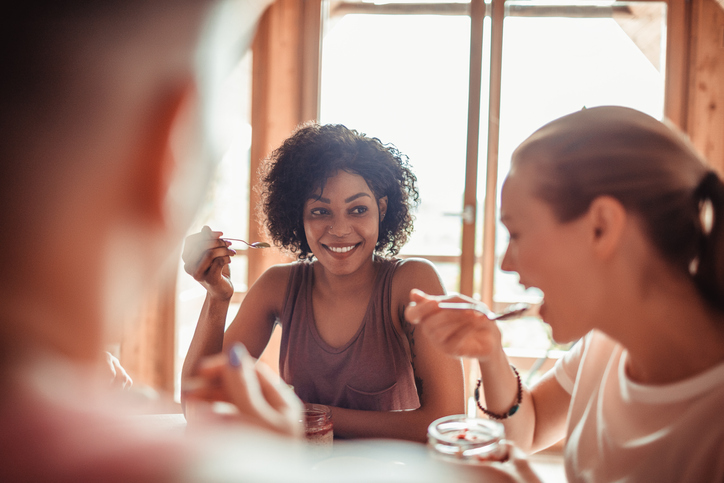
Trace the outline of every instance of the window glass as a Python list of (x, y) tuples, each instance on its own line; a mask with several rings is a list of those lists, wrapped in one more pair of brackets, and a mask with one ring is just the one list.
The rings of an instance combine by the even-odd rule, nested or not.
[[(229, 237), (248, 239), (249, 196), (250, 192), (249, 161), (251, 138), (250, 110), (251, 96), (251, 53), (247, 53), (224, 82), (220, 96), (221, 106), (214, 124), (219, 141), (225, 148), (225, 152), (213, 176), (207, 192), (207, 197), (189, 233), (197, 233), (205, 224)], [(206, 293), (205, 289), (189, 275), (184, 270), (181, 262), (177, 284), (176, 323), (176, 379), (177, 400), (180, 387), (180, 371), (196, 326)], [(240, 247), (233, 246), (239, 253), (233, 258), (230, 266), (235, 292), (246, 292), (247, 268), (247, 257)], [(228, 311), (228, 324), (237, 312), (238, 304), (234, 304)]]
[[(434, 260), (448, 290), (459, 290), (459, 269), (455, 257), (460, 255), (467, 119), (470, 19), (465, 15), (390, 15), (354, 14), (349, 6), (344, 15), (327, 22), (322, 54), (321, 122), (338, 122), (392, 143), (409, 156), (418, 178), (422, 201), (417, 217), (415, 234), (400, 254), (428, 256)], [(529, 134), (551, 119), (582, 108), (605, 104), (629, 105), (661, 119), (663, 111), (666, 8), (664, 2), (648, 2), (566, 5), (536, 9), (535, 2), (507, 2), (507, 16), (504, 24), (498, 179), (498, 193), (508, 170), (511, 151)], [(490, 18), (485, 18), (481, 126), (478, 171), (478, 258), (482, 250), (482, 206), (485, 190), (490, 34)], [(540, 302), (540, 292), (522, 289), (514, 275), (495, 270), (494, 281), (482, 280), (479, 263), (475, 271), (476, 293), (483, 284), (494, 283), (494, 303), (496, 310), (515, 301)], [(538, 319), (529, 318), (504, 325), (504, 341), (509, 347), (536, 350), (551, 348), (548, 332)], [(507, 231), (497, 222), (495, 251), (497, 268), (507, 245)], [(385, 4), (411, 2), (381, 2)]]
[[(460, 256), (461, 214), (465, 176), (465, 163), (470, 21), (468, 16), (408, 15), (347, 15), (329, 22), (323, 42), (320, 118), (321, 123), (340, 123), (394, 145), (408, 156), (418, 179), (422, 202), (416, 216), (415, 231), (401, 255)], [(459, 274), (458, 263), (454, 260), (450, 263), (438, 262), (437, 266), (449, 290), (457, 290)]]
[[(615, 104), (635, 108), (660, 119), (663, 115), (664, 87), (664, 71), (663, 66), (666, 17), (666, 8), (664, 2), (629, 4), (617, 14), (608, 18), (506, 17), (504, 24), (499, 152), (498, 163), (498, 194), (509, 169), (510, 157), (515, 147), (540, 126), (555, 118), (586, 107)], [(494, 300), (499, 307), (521, 300), (539, 302), (542, 294), (536, 290), (525, 290), (518, 282), (517, 275), (500, 271), (499, 267), (507, 245), (507, 232), (497, 216), (496, 232), (496, 266)], [(504, 325), (504, 340), (509, 346), (545, 349), (550, 345), (547, 328), (536, 319), (522, 319)], [(483, 179), (478, 186), (484, 188), (478, 198), (483, 200), (485, 183)]]

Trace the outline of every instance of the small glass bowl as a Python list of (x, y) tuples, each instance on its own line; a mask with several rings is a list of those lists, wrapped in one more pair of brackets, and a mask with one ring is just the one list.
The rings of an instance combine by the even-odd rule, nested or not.
[(474, 465), (494, 461), (504, 461), (508, 458), (506, 448), (502, 443), (505, 438), (504, 426), (496, 421), (479, 418), (470, 418), (464, 415), (451, 415), (433, 421), (428, 428), (428, 447), (435, 457), (444, 461)]

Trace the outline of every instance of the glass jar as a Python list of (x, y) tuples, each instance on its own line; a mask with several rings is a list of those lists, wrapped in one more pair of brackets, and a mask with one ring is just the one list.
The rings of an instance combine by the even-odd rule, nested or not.
[(428, 428), (428, 446), (434, 457), (445, 462), (475, 466), (493, 461), (505, 461), (508, 457), (506, 448), (502, 443), (505, 437), (504, 425), (496, 421), (479, 418), (470, 418), (464, 415), (451, 415), (433, 421)]
[(305, 433), (307, 442), (314, 446), (331, 448), (333, 443), (333, 423), (331, 417), (331, 410), (328, 406), (316, 404), (305, 404), (303, 415), (303, 421), (305, 429)]

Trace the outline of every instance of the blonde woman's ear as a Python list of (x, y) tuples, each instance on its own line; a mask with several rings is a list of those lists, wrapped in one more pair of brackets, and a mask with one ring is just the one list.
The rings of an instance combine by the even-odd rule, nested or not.
[(624, 229), (627, 218), (627, 211), (618, 199), (608, 196), (601, 196), (593, 200), (589, 209), (589, 215), (591, 219), (593, 234), (592, 238), (599, 256), (606, 258), (613, 252), (618, 245)]

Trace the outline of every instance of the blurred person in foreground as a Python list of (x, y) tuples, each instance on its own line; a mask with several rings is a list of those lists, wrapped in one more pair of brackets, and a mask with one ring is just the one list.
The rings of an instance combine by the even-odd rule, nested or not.
[[(118, 340), (119, 322), (132, 313), (168, 258), (169, 246), (181, 239), (203, 187), (184, 184), (191, 173), (207, 169), (200, 160), (198, 62), (201, 42), (220, 3), (201, 0), (163, 1), (63, 1), (19, 2), (4, 7), (0, 26), (2, 74), (0, 78), (1, 239), (0, 312), (0, 425), (0, 481), (176, 481), (188, 475), (191, 447), (130, 431), (127, 420), (115, 419), (121, 410), (102, 367), (107, 364), (106, 342)], [(293, 434), (298, 402), (282, 393), (272, 404), (278, 432)], [(245, 386), (240, 372), (218, 364), (209, 368), (226, 376), (226, 389)], [(237, 395), (231, 400), (249, 411), (260, 406), (259, 399)], [(250, 30), (264, 3), (246, 2)]]
[(545, 295), (540, 313), (558, 343), (579, 341), (555, 366), (528, 390), (503, 352), (499, 327), (479, 312), (439, 308), (438, 302), (463, 297), (434, 297), (416, 292), (407, 316), (450, 354), (475, 358), (479, 362), (485, 401), (480, 410), (504, 423), (507, 436), (526, 452), (537, 451), (565, 438), (565, 464), (568, 481), (613, 482), (685, 482), (724, 481), (724, 422), (718, 415), (724, 404), (724, 184), (681, 134), (669, 126), (633, 109), (609, 105), (580, 111), (552, 121), (535, 132), (516, 149), (502, 192), (501, 217), (511, 236), (501, 269), (518, 273), (522, 285), (539, 288)]
[[(0, 299), (0, 481), (119, 481), (441, 481), (439, 470), (425, 456), (422, 445), (379, 444), (354, 447), (355, 457), (368, 456), (367, 465), (328, 470), (310, 467), (299, 442), (301, 403), (288, 388), (274, 386), (263, 367), (258, 368), (241, 345), (202, 363), (199, 376), (208, 383), (198, 396), (231, 403), (236, 412), (208, 432), (201, 422), (185, 437), (142, 429), (123, 413), (98, 368), (105, 363), (104, 344), (117, 339), (118, 326), (150, 290), (165, 263), (176, 263), (173, 246), (179, 246), (203, 192), (211, 167), (204, 163), (203, 134), (204, 91), (197, 63), (213, 18), (230, 18), (219, 14), (222, 3), (199, 0), (120, 1), (59, 0), (15, 3), (4, 8), (0, 21), (0, 49), (3, 73), (0, 77), (0, 196), (3, 202), (0, 211)], [(236, 31), (251, 31), (266, 2), (238, 1)], [(370, 467), (375, 458), (409, 461), (409, 465)]]

